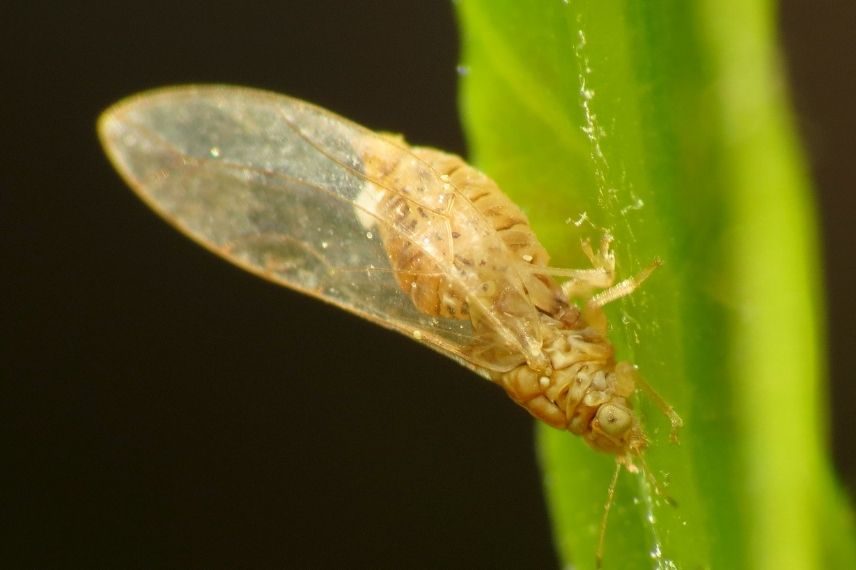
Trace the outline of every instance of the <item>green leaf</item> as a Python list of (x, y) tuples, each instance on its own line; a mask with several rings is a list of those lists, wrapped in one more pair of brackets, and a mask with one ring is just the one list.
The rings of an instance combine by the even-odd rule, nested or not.
[[(600, 0), (459, 0), (456, 5), (463, 37), (461, 108), (474, 162), (492, 176), (523, 207), (557, 266), (586, 267), (579, 239), (599, 237), (605, 228), (615, 235), (620, 277), (630, 276), (659, 256), (666, 262), (637, 293), (607, 309), (619, 357), (629, 359), (685, 418), (679, 446), (669, 443), (667, 420), (644, 394), (637, 401), (652, 443), (646, 455), (651, 472), (678, 506), (670, 506), (640, 475), (622, 472), (606, 536), (605, 568), (856, 568), (852, 512), (835, 483), (826, 454), (826, 408), (822, 303), (815, 214), (777, 59), (774, 6), (762, 0), (720, 0), (651, 2)], [(611, 457), (596, 454), (571, 434), (541, 426), (538, 443), (557, 547), (564, 562), (579, 568), (594, 567), (599, 524), (614, 463)]]

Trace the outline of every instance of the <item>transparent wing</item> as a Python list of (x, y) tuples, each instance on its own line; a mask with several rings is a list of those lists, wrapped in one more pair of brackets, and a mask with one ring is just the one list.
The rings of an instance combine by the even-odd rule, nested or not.
[[(251, 272), (331, 303), (414, 338), (454, 358), (482, 368), (503, 370), (540, 354), (539, 317), (531, 303), (518, 303), (509, 315), (472, 296), (486, 325), (476, 332), (469, 321), (442, 318), (421, 313), (397, 285), (378, 230), (391, 231), (405, 237), (436, 261), (445, 279), (453, 280), (464, 291), (477, 292), (484, 281), (477, 269), (451, 263), (453, 246), (427, 237), (424, 224), (417, 235), (377, 208), (378, 198), (389, 192), (402, 193), (432, 216), (427, 227), (435, 238), (449, 233), (450, 218), (468, 227), (467, 239), (480, 243), (486, 258), (502, 247), (493, 231), (467, 201), (403, 146), (317, 107), (289, 97), (250, 89), (222, 86), (189, 86), (163, 89), (126, 99), (104, 113), (99, 123), (99, 135), (113, 163), (140, 196), (173, 225), (209, 249)], [(368, 152), (406, 165), (406, 188), (390, 188), (368, 177), (362, 168)], [(519, 297), (527, 295), (519, 278), (508, 268), (501, 283)]]

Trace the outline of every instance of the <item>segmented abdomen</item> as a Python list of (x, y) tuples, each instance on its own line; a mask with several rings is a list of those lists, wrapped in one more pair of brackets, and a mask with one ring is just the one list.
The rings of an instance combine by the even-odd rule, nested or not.
[[(566, 305), (561, 289), (551, 278), (537, 271), (548, 264), (549, 255), (537, 239), (524, 213), (484, 174), (466, 164), (460, 157), (432, 149), (418, 147), (411, 149), (414, 156), (430, 166), (446, 184), (451, 184), (457, 192), (447, 208), (448, 232), (438, 231), (435, 212), (410, 200), (406, 194), (386, 192), (376, 206), (396, 221), (395, 226), (411, 230), (411, 236), (381, 227), (380, 232), (399, 286), (410, 295), (417, 308), (427, 314), (458, 319), (472, 318), (468, 295), (473, 291), (462, 291), (460, 286), (448, 279), (447, 273), (427, 251), (424, 244), (414, 242), (412, 235), (418, 235), (430, 240), (451, 240), (451, 247), (440, 247), (444, 264), (475, 266), (481, 281), (478, 294), (508, 314), (515, 314), (515, 304), (524, 300), (516, 295), (505, 295), (504, 282), (508, 271), (516, 272), (522, 281), (531, 302), (542, 311), (553, 315)], [(407, 187), (408, 168), (399, 163), (375, 163), (368, 165), (371, 174), (393, 188)], [(480, 215), (499, 239), (495, 248), (485, 247), (485, 240), (473, 234), (467, 215)], [(471, 203), (474, 208), (465, 208), (454, 200)]]

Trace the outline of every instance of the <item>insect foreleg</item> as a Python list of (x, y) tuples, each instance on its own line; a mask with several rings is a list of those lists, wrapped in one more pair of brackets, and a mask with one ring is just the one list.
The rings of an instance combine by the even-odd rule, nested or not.
[(671, 425), (671, 432), (670, 437), (673, 443), (678, 443), (678, 432), (683, 425), (683, 420), (675, 410), (638, 372), (636, 366), (627, 362), (619, 362), (615, 368), (615, 372), (621, 382), (627, 382), (639, 387), (652, 399), (655, 404), (670, 421)]

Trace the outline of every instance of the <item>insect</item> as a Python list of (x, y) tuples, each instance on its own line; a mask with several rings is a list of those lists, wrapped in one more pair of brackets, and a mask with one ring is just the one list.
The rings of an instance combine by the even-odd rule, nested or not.
[(602, 306), (634, 291), (660, 263), (656, 260), (637, 275), (616, 284), (611, 238), (607, 233), (596, 248), (584, 240), (583, 250), (593, 267), (579, 270), (554, 268), (523, 213), (489, 178), (456, 156), (429, 148), (411, 147), (399, 136), (373, 132), (301, 100), (257, 90), (224, 86), (189, 86), (168, 88), (130, 97), (106, 111), (99, 120), (99, 136), (114, 165), (139, 196), (171, 224), (216, 254), (260, 276), (318, 298), (411, 337), (452, 358), (504, 388), (513, 400), (548, 425), (580, 435), (593, 449), (614, 454), (618, 460), (601, 526), (601, 543), (619, 469), (641, 455), (648, 442), (629, 400), (637, 386), (645, 390), (669, 417), (675, 433), (682, 423), (680, 417), (637, 373), (635, 365), (615, 360)]

